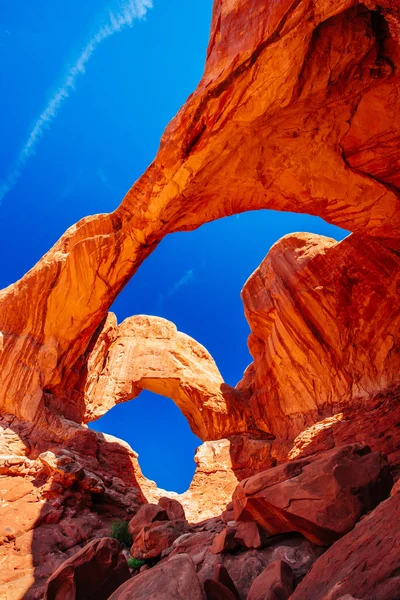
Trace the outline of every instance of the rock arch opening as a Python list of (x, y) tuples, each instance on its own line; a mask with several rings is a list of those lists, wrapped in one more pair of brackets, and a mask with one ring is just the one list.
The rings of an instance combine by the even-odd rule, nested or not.
[[(241, 401), (227, 383), (233, 386), (242, 379), (244, 371), (252, 359), (247, 348), (248, 326), (244, 314), (240, 291), (247, 279), (264, 258), (273, 244), (284, 235), (302, 229), (341, 239), (348, 233), (316, 217), (267, 210), (246, 213), (209, 223), (190, 233), (177, 233), (167, 236), (143, 264), (136, 275), (119, 296), (112, 307), (122, 324), (107, 359), (108, 365), (96, 381), (97, 391), (91, 395), (101, 399), (101, 411), (128, 400), (145, 389), (135, 402), (131, 402), (96, 421), (94, 428), (100, 431), (102, 423), (112, 422), (112, 434), (131, 443), (135, 451), (140, 450), (131, 442), (136, 436), (138, 402), (147, 405), (143, 397), (150, 398), (149, 393), (154, 392), (173, 399), (185, 417), (179, 417), (168, 424), (171, 435), (182, 438), (185, 455), (193, 456), (192, 439), (184, 433), (188, 429), (185, 416), (197, 439), (212, 440), (231, 435), (225, 411), (225, 404), (239, 406)], [(89, 400), (86, 405), (90, 422), (96, 415), (96, 406)], [(164, 487), (152, 473), (144, 467), (145, 474)], [(132, 317), (132, 314), (154, 314), (158, 317)], [(235, 433), (240, 421), (247, 420), (241, 416), (235, 420)], [(222, 425), (216, 417), (221, 404)], [(208, 416), (202, 405), (212, 404)], [(157, 443), (156, 437), (150, 430), (148, 434)], [(152, 414), (153, 420), (158, 423), (157, 415)], [(240, 409), (231, 411), (237, 416)], [(244, 432), (249, 429), (243, 424)], [(177, 325), (178, 331), (170, 323)]]
[(185, 492), (189, 487), (194, 475), (195, 469), (194, 455), (197, 448), (201, 443), (201, 439), (193, 434), (185, 417), (172, 400), (151, 392), (143, 391), (137, 398), (132, 401), (115, 406), (102, 417), (91, 423), (90, 427), (95, 430), (121, 438), (129, 444), (138, 454), (138, 458), (141, 470), (145, 477), (156, 482), (157, 487), (170, 491), (181, 493)]

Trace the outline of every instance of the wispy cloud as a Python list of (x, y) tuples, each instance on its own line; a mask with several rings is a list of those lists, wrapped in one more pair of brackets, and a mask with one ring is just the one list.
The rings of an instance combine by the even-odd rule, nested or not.
[(0, 185), (0, 202), (17, 182), (28, 159), (34, 152), (45, 131), (56, 117), (63, 103), (74, 89), (77, 79), (85, 73), (86, 66), (92, 55), (99, 45), (106, 39), (125, 28), (132, 26), (134, 21), (143, 18), (152, 6), (152, 0), (121, 0), (117, 11), (109, 11), (107, 22), (101, 26), (88, 42), (73, 65), (66, 73), (56, 91), (36, 121), (26, 141), (22, 147), (11, 169), (6, 178)]
[(182, 287), (188, 284), (194, 277), (194, 273), (192, 269), (188, 269), (180, 279), (176, 281), (169, 291), (167, 296), (171, 296), (174, 294)]

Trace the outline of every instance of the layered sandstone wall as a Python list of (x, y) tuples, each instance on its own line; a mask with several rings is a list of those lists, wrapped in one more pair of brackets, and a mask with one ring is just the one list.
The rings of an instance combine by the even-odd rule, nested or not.
[(400, 254), (381, 240), (364, 235), (352, 234), (339, 243), (321, 236), (302, 233), (285, 236), (272, 247), (264, 261), (245, 284), (242, 293), (245, 314), (250, 327), (249, 348), (254, 360), (237, 388), (248, 394), (256, 424), (283, 439), (292, 439), (310, 425), (345, 408), (368, 406), (370, 399), (398, 385), (400, 369), (400, 315), (398, 303), (400, 284)]
[[(378, 6), (336, 0), (330, 3), (280, 2), (268, 11), (261, 0), (215, 3), (212, 30), (205, 74), (198, 88), (166, 130), (156, 159), (113, 214), (89, 217), (74, 225), (27, 275), (1, 293), (0, 328), (2, 339), (0, 381), (2, 410), (29, 420), (39, 419), (44, 407), (43, 390), (58, 397), (70, 373), (76, 367), (117, 294), (165, 234), (175, 231), (192, 229), (207, 221), (250, 209), (269, 208), (315, 214), (347, 229), (388, 239), (388, 245), (397, 246), (399, 222), (399, 194), (395, 185), (398, 166), (392, 152), (398, 136), (398, 47), (394, 36), (397, 11), (391, 9), (388, 23)], [(368, 145), (368, 152), (380, 156), (378, 164), (364, 158), (351, 165)], [(371, 119), (375, 122), (371, 139), (366, 135)], [(379, 164), (388, 165), (381, 178)], [(393, 118), (375, 118), (383, 112)]]
[[(400, 7), (397, 0), (361, 3), (348, 0), (290, 0), (266, 4), (264, 0), (216, 0), (205, 72), (198, 88), (167, 128), (155, 160), (113, 214), (89, 217), (74, 225), (22, 279), (0, 292), (0, 366), (2, 547), (2, 591), (12, 598), (40, 598), (47, 573), (93, 536), (104, 535), (113, 517), (132, 514), (144, 500), (157, 499), (161, 492), (141, 474), (135, 453), (122, 443), (91, 431), (84, 424), (146, 388), (172, 397), (198, 435), (208, 442), (198, 451), (196, 477), (182, 500), (194, 520), (220, 511), (239, 480), (283, 460), (325, 450), (355, 438), (389, 454), (393, 473), (400, 463), (400, 437), (390, 421), (398, 412), (399, 362), (399, 186), (400, 88), (399, 71)], [(300, 233), (281, 239), (243, 288), (245, 311), (252, 330), (249, 343), (254, 360), (236, 391), (225, 385), (208, 351), (161, 319), (135, 316), (118, 326), (108, 308), (132, 275), (167, 233), (190, 230), (218, 218), (260, 207), (313, 214), (354, 233), (341, 242)]]

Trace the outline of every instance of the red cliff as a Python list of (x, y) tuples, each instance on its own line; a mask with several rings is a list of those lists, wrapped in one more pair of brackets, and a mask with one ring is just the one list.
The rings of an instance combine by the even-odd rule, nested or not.
[[(118, 403), (135, 397), (145, 388), (172, 398), (203, 442), (197, 454), (198, 468), (190, 489), (181, 498), (190, 525), (162, 525), (169, 546), (151, 558), (162, 562), (121, 587), (113, 597), (128, 598), (146, 589), (195, 589), (199, 597), (225, 588), (235, 597), (245, 598), (254, 580), (269, 568), (262, 579), (278, 589), (290, 589), (279, 580), (284, 572), (297, 588), (292, 598), (335, 598), (348, 594), (393, 600), (395, 551), (400, 535), (395, 519), (396, 495), (373, 510), (386, 494), (392, 477), (397, 478), (400, 464), (399, 356), (400, 104), (399, 54), (400, 8), (398, 1), (302, 0), (215, 0), (205, 73), (198, 87), (164, 132), (156, 159), (112, 214), (91, 216), (71, 227), (54, 246), (23, 278), (0, 292), (0, 499), (2, 511), (0, 522), (0, 596), (9, 600), (41, 598), (49, 575), (56, 594), (65, 576), (75, 590), (85, 583), (80, 566), (97, 560), (93, 545), (80, 555), (87, 540), (108, 536), (112, 519), (130, 519), (146, 501), (157, 501), (163, 493), (142, 476), (135, 452), (122, 442), (87, 429), (86, 424)], [(244, 309), (251, 329), (249, 347), (254, 360), (236, 389), (226, 386), (209, 352), (168, 322), (157, 317), (135, 316), (118, 325), (109, 308), (120, 291), (166, 234), (190, 230), (220, 217), (263, 208), (316, 215), (351, 232), (342, 242), (307, 234), (288, 235), (275, 245), (243, 288)], [(327, 471), (325, 460), (332, 460), (331, 491), (339, 485), (358, 507), (349, 526), (334, 529), (333, 501), (317, 487), (318, 500), (326, 512), (316, 516), (318, 528), (342, 535), (306, 575), (322, 550), (292, 532), (307, 531), (297, 523), (307, 518), (307, 506), (289, 512), (296, 525), (279, 538), (265, 515), (241, 529), (230, 506), (222, 512), (240, 481), (259, 475), (263, 482), (292, 467), (275, 465), (295, 459)], [(372, 455), (379, 468), (361, 502), (350, 476), (344, 483), (340, 449), (356, 442), (361, 457)], [(345, 558), (358, 553), (365, 565), (366, 526), (379, 533), (379, 522), (395, 539), (382, 560), (371, 546), (371, 575), (367, 581), (359, 564), (354, 564), (354, 585), (349, 582)], [(115, 562), (127, 576), (124, 558), (107, 542), (112, 557), (105, 562), (112, 574)], [(174, 575), (181, 562), (174, 554), (186, 553), (184, 582)], [(290, 504), (301, 490), (295, 477), (290, 479)], [(262, 548), (260, 526), (276, 536)], [(273, 506), (285, 523), (287, 506)], [(231, 576), (212, 573), (223, 563)], [(263, 491), (261, 504), (273, 505)], [(373, 511), (350, 531), (356, 520)]]

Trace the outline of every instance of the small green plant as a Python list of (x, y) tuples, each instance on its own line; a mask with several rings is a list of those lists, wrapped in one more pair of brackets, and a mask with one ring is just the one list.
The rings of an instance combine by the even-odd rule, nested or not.
[(139, 559), (132, 557), (131, 557), (127, 560), (128, 566), (132, 569), (137, 570), (141, 568), (142, 566), (146, 564), (144, 560)]
[(132, 537), (129, 531), (128, 525), (128, 521), (118, 520), (112, 523), (111, 528), (111, 537), (118, 540), (124, 547), (130, 548), (132, 544)]

